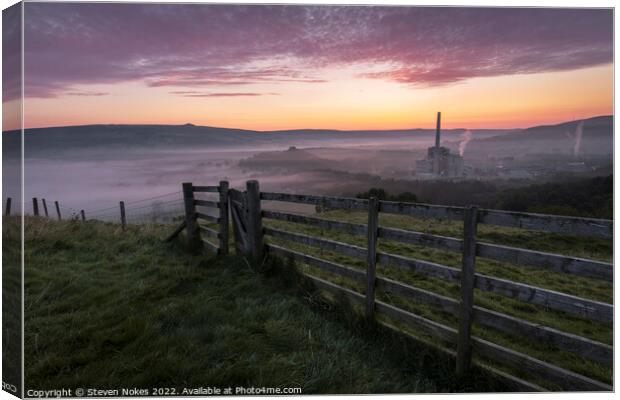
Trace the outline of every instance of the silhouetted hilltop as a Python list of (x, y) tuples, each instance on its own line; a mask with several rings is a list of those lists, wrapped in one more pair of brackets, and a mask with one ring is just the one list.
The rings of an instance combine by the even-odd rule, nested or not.
[(468, 145), (466, 153), (470, 156), (521, 156), (527, 154), (569, 154), (578, 155), (611, 154), (613, 150), (613, 116), (599, 116), (582, 120), (572, 121), (554, 125), (537, 126), (517, 131), (512, 134), (472, 140)]
[[(341, 144), (355, 145), (371, 141), (405, 141), (432, 140), (435, 129), (371, 130), (345, 131), (318, 129), (301, 129), (263, 132), (259, 131), (195, 125), (188, 123), (183, 125), (91, 125), (27, 129), (24, 136), (26, 156), (47, 156), (76, 151), (100, 150), (113, 151), (184, 148), (199, 149), (230, 147), (258, 148), (298, 146), (327, 146)], [(502, 130), (486, 129), (472, 130), (473, 138), (466, 151), (479, 153), (500, 151), (504, 153), (559, 152), (573, 152), (577, 127), (583, 122), (583, 134), (580, 152), (611, 152), (613, 139), (613, 116), (604, 116), (552, 125), (522, 129)], [(20, 154), (20, 131), (3, 132), (4, 156)], [(465, 129), (442, 130), (442, 142), (454, 146), (460, 139)]]

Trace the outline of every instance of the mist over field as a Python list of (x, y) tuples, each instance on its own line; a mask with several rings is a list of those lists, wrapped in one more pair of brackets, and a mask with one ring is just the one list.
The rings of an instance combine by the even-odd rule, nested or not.
[[(93, 210), (116, 205), (121, 200), (128, 202), (179, 191), (182, 182), (189, 181), (202, 185), (213, 185), (222, 180), (228, 180), (232, 187), (242, 188), (246, 180), (258, 179), (263, 190), (299, 193), (353, 196), (372, 187), (383, 187), (394, 192), (413, 191), (427, 180), (416, 173), (416, 161), (426, 157), (427, 148), (434, 145), (435, 131), (419, 129), (395, 131), (343, 131), (309, 130), (262, 132), (193, 126), (189, 124), (181, 126), (143, 125), (107, 125), (30, 129), (25, 132), (25, 185), (26, 213), (31, 212), (30, 198), (34, 197), (58, 200), (65, 208)], [(561, 172), (575, 177), (605, 175), (611, 172), (613, 140), (612, 116), (520, 130), (442, 130), (441, 144), (464, 157), (465, 176), (444, 180), (444, 191), (450, 192), (451, 183), (465, 180), (511, 182), (516, 185), (553, 180)], [(19, 164), (19, 132), (4, 132), (4, 195), (18, 198), (19, 182), (12, 172)], [(435, 200), (430, 194), (421, 200)]]

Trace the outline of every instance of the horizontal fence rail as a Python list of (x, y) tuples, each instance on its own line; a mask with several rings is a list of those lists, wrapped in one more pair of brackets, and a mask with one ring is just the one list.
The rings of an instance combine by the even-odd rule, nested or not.
[[(613, 359), (613, 347), (608, 345), (575, 335), (566, 333), (504, 314), (475, 306), (474, 311), (474, 321), (482, 326), (493, 328), (508, 334), (516, 334), (541, 340), (560, 349), (571, 352), (594, 361), (609, 365)], [(409, 285), (384, 277), (377, 277), (376, 283), (378, 289), (390, 292), (408, 298), (417, 302), (434, 306), (449, 314), (457, 316), (458, 310), (458, 301), (451, 298)], [(314, 266), (328, 272), (349, 278), (362, 284), (365, 280), (364, 272), (348, 267), (271, 244), (267, 248), (272, 253), (287, 258), (292, 257), (295, 261)]]
[[(613, 306), (608, 304), (578, 297), (551, 290), (480, 274), (475, 274), (475, 287), (481, 290), (495, 293), (514, 299), (568, 313), (576, 316), (603, 322), (611, 322), (613, 318)], [(460, 273), (458, 269), (434, 263), (381, 252), (377, 256), (378, 262), (383, 265), (392, 266), (441, 279), (450, 282), (460, 282)], [(359, 258), (365, 258), (367, 253), (365, 248), (340, 242), (286, 231), (272, 228), (264, 228), (264, 234), (286, 240), (331, 251), (339, 252), (346, 255)]]
[[(598, 323), (611, 328), (614, 305), (557, 291), (475, 272), (477, 258), (516, 266), (613, 283), (613, 263), (479, 241), (475, 228), (480, 224), (606, 239), (613, 238), (613, 221), (607, 220), (460, 207), (324, 196), (267, 192), (261, 192), (257, 181), (247, 182), (245, 191), (229, 189), (228, 182), (222, 181), (216, 186), (198, 186), (184, 182), (182, 191), (129, 202), (121, 201), (118, 205), (90, 211), (63, 207), (56, 200), (53, 205), (42, 198), (32, 198), (32, 211), (35, 216), (62, 219), (97, 219), (120, 223), (124, 232), (129, 224), (145, 221), (174, 221), (176, 228), (165, 240), (170, 242), (185, 230), (190, 247), (213, 254), (227, 254), (229, 249), (230, 223), (232, 219), (235, 248), (246, 256), (255, 267), (263, 264), (265, 254), (289, 258), (327, 273), (344, 278), (361, 292), (347, 288), (306, 272), (301, 272), (319, 288), (347, 298), (362, 307), (367, 318), (433, 346), (456, 359), (456, 376), (460, 379), (471, 363), (494, 373), (519, 390), (533, 391), (546, 390), (539, 383), (545, 381), (567, 390), (611, 391), (611, 386), (545, 361), (489, 341), (485, 330), (529, 340), (609, 368), (613, 367), (613, 346), (511, 315), (510, 311), (496, 312), (492, 303), (481, 306), (474, 301), (476, 293), (486, 292), (536, 306), (539, 312), (552, 312)], [(443, 220), (463, 221), (463, 236), (458, 238), (379, 225), (379, 213)], [(355, 223), (279, 211), (261, 209), (261, 200), (315, 205), (319, 211), (334, 209), (368, 213), (368, 223)], [(382, 251), (393, 248), (394, 242), (454, 253), (462, 254), (462, 268)], [(397, 269), (460, 286), (459, 298), (453, 298), (388, 277)], [(458, 320), (457, 329), (391, 304), (393, 296), (411, 304), (421, 304), (437, 311), (442, 322)], [(263, 225), (263, 219), (318, 228), (318, 236)], [(489, 362), (521, 371), (536, 378), (536, 384), (491, 366)], [(323, 237), (325, 231), (342, 232), (357, 243), (366, 243), (362, 246)], [(297, 248), (311, 247), (326, 251), (327, 255), (319, 257), (289, 248), (283, 243), (297, 244)], [(342, 257), (336, 262), (323, 259), (341, 255), (356, 259), (354, 267), (343, 265)], [(11, 215), (11, 198), (6, 201), (5, 215)], [(482, 330), (479, 338), (471, 333), (471, 326)], [(484, 294), (486, 300), (494, 298)]]
[[(556, 366), (507, 348), (492, 343), (476, 337), (472, 337), (475, 348), (483, 357), (495, 360), (501, 360), (505, 363), (527, 371), (538, 376), (541, 376), (566, 390), (610, 391), (614, 389), (609, 385), (593, 380), (584, 376)], [(456, 341), (457, 330), (407, 311), (403, 310), (378, 300), (375, 305), (377, 313), (398, 321), (410, 327), (420, 330), (426, 334), (436, 338), (449, 345), (454, 345)], [(312, 275), (304, 274), (315, 284), (323, 289), (342, 295), (359, 304), (363, 304), (365, 300), (363, 295)], [(530, 389), (537, 386), (533, 385)]]
[(613, 221), (609, 220), (585, 218), (529, 213), (523, 213), (495, 210), (481, 209), (479, 218), (481, 223), (493, 225), (518, 228), (532, 230), (540, 230), (550, 232), (574, 235), (597, 237), (608, 239), (613, 237)]
[[(268, 253), (287, 258), (351, 280), (361, 288), (366, 287), (365, 295), (304, 272), (317, 286), (347, 297), (379, 316), (384, 316), (413, 328), (448, 345), (442, 349), (457, 358), (457, 366), (467, 368), (472, 350), (476, 358), (472, 362), (505, 378), (523, 390), (545, 390), (540, 386), (489, 366), (479, 358), (524, 371), (533, 376), (568, 390), (610, 391), (611, 386), (536, 358), (471, 335), (468, 331), (469, 324), (528, 339), (609, 367), (613, 365), (613, 346), (479, 306), (470, 301), (470, 311), (458, 300), (388, 278), (380, 274), (386, 268), (396, 268), (460, 285), (464, 273), (458, 268), (377, 250), (373, 241), (369, 239), (367, 248), (338, 241), (268, 226), (262, 229), (264, 235), (283, 241), (264, 245)], [(613, 263), (477, 241), (475, 231), (470, 237), (470, 288), (461, 289), (461, 296), (474, 296), (473, 288), (583, 319), (607, 324), (613, 322), (613, 305), (527, 284), (478, 273), (472, 270), (477, 257), (513, 265), (613, 282)], [(464, 221), (467, 212), (476, 213), (470, 223), (493, 225), (563, 234), (610, 238), (614, 221), (471, 208), (438, 206), (426, 204), (379, 201), (378, 212), (415, 217)], [(463, 239), (401, 229), (378, 226), (374, 235), (379, 239), (465, 254)], [(263, 218), (341, 232), (353, 236), (368, 236), (372, 232), (366, 224), (345, 222), (285, 212), (264, 210), (261, 214)], [(339, 209), (369, 212), (369, 224), (373, 211), (368, 200), (322, 196), (262, 192), (259, 197), (263, 200), (309, 204), (331, 209)], [(374, 287), (380, 296), (392, 294), (416, 303), (425, 304), (461, 321), (458, 330), (376, 299)], [(368, 270), (364, 271), (284, 247), (288, 241), (368, 261)], [(471, 323), (463, 323), (464, 313), (470, 313)], [(379, 263), (378, 276), (371, 267), (374, 261)], [(381, 319), (383, 325), (395, 328)]]
[(367, 251), (365, 248), (327, 239), (322, 239), (307, 235), (299, 234), (272, 228), (264, 228), (264, 234), (278, 238), (288, 240), (302, 244), (320, 248), (326, 250), (337, 252), (353, 257), (364, 258), (367, 256)]
[[(185, 207), (185, 225), (189, 243), (196, 249), (202, 248), (213, 254), (223, 255), (228, 254), (229, 249), (228, 242), (229, 233), (228, 182), (222, 180), (218, 186), (196, 186), (191, 183), (184, 183), (183, 188)], [(196, 193), (218, 194), (218, 200), (198, 199), (194, 197)], [(204, 212), (197, 211), (196, 207), (204, 207), (212, 211), (216, 209), (217, 215), (208, 214)], [(217, 228), (213, 226), (217, 224)]]
[[(546, 307), (580, 317), (603, 322), (611, 322), (613, 318), (613, 306), (609, 304), (586, 299), (551, 290), (480, 274), (475, 274), (475, 288), (485, 291), (495, 293), (521, 301)], [(445, 281), (458, 283), (460, 279), (460, 270), (431, 262), (413, 259), (386, 253), (378, 253), (378, 260), (380, 264), (392, 266), (440, 279)]]
[(323, 196), (303, 195), (280, 193), (261, 192), (260, 196), (261, 200), (281, 201), (314, 205), (337, 209), (362, 210), (367, 210), (368, 206), (368, 202), (369, 201), (355, 198), (349, 198), (331, 197)]
[(289, 222), (306, 224), (319, 227), (325, 229), (331, 229), (354, 235), (358, 235), (367, 236), (367, 225), (349, 223), (306, 216), (281, 212), (263, 210), (262, 213), (263, 217), (266, 218)]
[(195, 200), (194, 203), (198, 206), (209, 207), (214, 208), (218, 208), (220, 207), (220, 203), (215, 201), (203, 200)]
[[(613, 221), (609, 220), (528, 213), (524, 213), (487, 209), (479, 209), (478, 223), (485, 224), (565, 234), (598, 237), (608, 239), (613, 236)], [(411, 216), (415, 217), (456, 220), (462, 220), (464, 215), (464, 207), (450, 206), (442, 206), (419, 203), (410, 203), (386, 201), (380, 201), (379, 211), (383, 213)], [(266, 200), (300, 203), (323, 206), (336, 209), (367, 210), (369, 201), (362, 199), (266, 192), (261, 192), (261, 199)]]

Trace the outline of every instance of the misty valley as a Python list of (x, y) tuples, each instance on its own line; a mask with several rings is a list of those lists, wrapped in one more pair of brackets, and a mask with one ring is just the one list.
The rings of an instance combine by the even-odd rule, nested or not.
[[(157, 126), (105, 125), (31, 129), (25, 131), (24, 139), (26, 199), (37, 197), (57, 200), (69, 210), (93, 210), (115, 205), (121, 200), (129, 202), (179, 191), (181, 182), (189, 181), (199, 184), (213, 184), (227, 179), (232, 187), (242, 188), (246, 180), (258, 179), (263, 190), (293, 193), (307, 193), (353, 197), (372, 188), (380, 188), (392, 195), (407, 192), (415, 194), (418, 201), (440, 204), (461, 205), (474, 202), (485, 207), (501, 206), (526, 211), (500, 198), (512, 189), (534, 184), (573, 182), (612, 175), (613, 121), (611, 115), (547, 126), (506, 130), (481, 130), (449, 129), (441, 131), (441, 149), (462, 158), (462, 166), (457, 175), (419, 171), (436, 140), (435, 129), (419, 129), (392, 131), (340, 131), (310, 130), (262, 132), (193, 126)], [(10, 167), (18, 167), (20, 146), (19, 132), (10, 132), (3, 135), (5, 163), (4, 182), (6, 196), (19, 198), (19, 182)], [(578, 210), (564, 208), (564, 213), (579, 214)], [(599, 215), (594, 211), (585, 215)], [(26, 204), (26, 213), (32, 212)]]

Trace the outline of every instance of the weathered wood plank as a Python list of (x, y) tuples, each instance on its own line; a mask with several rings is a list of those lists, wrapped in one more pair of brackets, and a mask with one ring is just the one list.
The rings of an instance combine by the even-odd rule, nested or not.
[(454, 315), (458, 315), (458, 302), (454, 299), (444, 296), (416, 287), (384, 277), (378, 275), (376, 283), (378, 290), (387, 291), (407, 298), (416, 302), (435, 306), (448, 313)]
[(197, 212), (195, 212), (195, 214), (196, 218), (205, 220), (211, 222), (219, 223), (220, 222), (220, 218), (215, 216), (203, 213)]
[(169, 242), (171, 241), (181, 233), (186, 227), (186, 225), (187, 223), (185, 219), (164, 241)]
[(367, 320), (371, 321), (374, 317), (375, 293), (376, 264), (377, 262), (377, 246), (378, 216), (379, 200), (375, 197), (370, 197), (368, 207), (367, 254), (366, 288), (365, 296), (366, 298), (366, 304), (365, 312)]
[(322, 239), (311, 236), (296, 233), (267, 227), (268, 228), (264, 228), (264, 233), (274, 237), (292, 241), (306, 245), (316, 247), (327, 250), (343, 253), (343, 254), (364, 259), (367, 257), (367, 252), (365, 248), (336, 241), (326, 239)]
[(220, 207), (220, 203), (219, 202), (207, 200), (195, 199), (193, 203), (197, 206), (210, 207), (214, 208), (218, 208)]
[(216, 193), (219, 191), (219, 187), (217, 186), (194, 186), (193, 189), (194, 192), (205, 192)]
[(613, 391), (611, 386), (584, 376), (515, 351), (487, 341), (480, 338), (473, 337), (472, 341), (477, 353), (486, 358), (527, 372), (535, 376), (552, 382), (567, 390), (606, 391)]
[(415, 217), (439, 219), (459, 220), (463, 219), (464, 211), (463, 207), (457, 207), (443, 206), (419, 203), (406, 203), (402, 202), (380, 201), (380, 212), (385, 213), (411, 216)]
[[(526, 371), (534, 376), (541, 377), (562, 387), (567, 390), (584, 390), (607, 391), (612, 390), (611, 386), (573, 372), (542, 361), (535, 358), (495, 344), (473, 336), (471, 340), (477, 353), (496, 362)], [(377, 300), (375, 307), (377, 313), (382, 314), (421, 330), (427, 334), (449, 344), (455, 344), (458, 332), (452, 328), (427, 319), (418, 315), (400, 309)]]
[(239, 203), (243, 203), (244, 199), (243, 198), (243, 192), (240, 191), (236, 189), (229, 189), (229, 198), (234, 201), (236, 201)]
[[(472, 363), (478, 367), (494, 375), (503, 382), (504, 387), (508, 390), (516, 392), (545, 392), (546, 390), (540, 386), (516, 377), (512, 375), (474, 359)], [(413, 335), (409, 332), (403, 330), (385, 321), (378, 321), (379, 324), (399, 334), (404, 335), (423, 345), (456, 359), (456, 352), (452, 350), (438, 345), (427, 340)]]
[[(613, 277), (613, 264), (604, 262), (555, 254), (500, 245), (484, 243), (478, 243), (476, 252), (478, 256), (512, 264), (539, 268), (561, 273), (566, 273), (591, 278), (611, 281)], [(383, 239), (424, 246), (450, 251), (458, 252), (462, 251), (462, 240), (454, 238), (392, 228), (386, 228), (380, 227), (378, 236)]]
[(512, 264), (539, 268), (561, 273), (565, 273), (590, 278), (613, 281), (613, 264), (609, 263), (580, 258), (566, 256), (550, 253), (529, 250), (493, 244), (479, 243), (477, 246), (477, 254), (478, 256)]
[(613, 320), (613, 305), (583, 298), (551, 290), (537, 287), (525, 284), (479, 274), (476, 274), (476, 288), (482, 290), (500, 294), (511, 298), (565, 312), (585, 319), (611, 323)]
[(62, 219), (59, 205), (58, 201), (55, 201), (55, 206), (57, 213), (58, 220), (61, 220)]
[[(611, 365), (613, 361), (613, 347), (605, 344), (572, 334), (564, 332), (558, 330), (477, 306), (473, 307), (473, 317), (474, 323), (489, 328), (495, 329), (507, 334), (530, 338), (547, 344), (561, 350), (569, 352), (605, 365)], [(387, 291), (424, 304), (434, 306), (451, 315), (457, 315), (459, 304), (457, 300), (383, 277), (378, 277), (376, 282), (378, 290)]]
[(272, 244), (267, 244), (265, 247), (269, 253), (286, 258), (292, 257), (296, 262), (303, 263), (322, 269), (324, 271), (332, 273), (355, 280), (360, 283), (364, 283), (366, 279), (364, 272), (325, 260), (301, 253)]
[(582, 357), (608, 366), (613, 364), (613, 347), (609, 345), (591, 340), (580, 336), (565, 332), (541, 325), (532, 323), (524, 320), (484, 308), (476, 306), (474, 308), (474, 322), (479, 325), (495, 329), (505, 333), (534, 339), (564, 351), (570, 352)]
[(387, 228), (379, 227), (379, 237), (387, 240), (391, 240), (400, 242), (430, 247), (448, 251), (461, 252), (462, 250), (462, 240), (450, 237), (421, 233), (422, 232), (411, 231), (393, 228)]
[(362, 306), (365, 300), (364, 295), (352, 290), (343, 287), (328, 281), (306, 273), (302, 273), (305, 277), (311, 281), (317, 288), (328, 291), (335, 294), (342, 295), (356, 303)]
[[(376, 312), (421, 330), (428, 335), (438, 338), (448, 344), (454, 344), (456, 341), (457, 331), (451, 328), (382, 302), (376, 302)], [(330, 292), (337, 295), (343, 295), (354, 302), (360, 305), (364, 303), (364, 296), (354, 291), (342, 287), (330, 282), (308, 274), (303, 275), (314, 283), (317, 288)], [(540, 386), (515, 378), (510, 374), (502, 373), (503, 378), (514, 378), (510, 380), (516, 385), (521, 387), (525, 390), (532, 390), (536, 391), (543, 390)], [(475, 363), (482, 366), (492, 371), (498, 371), (481, 363), (477, 362)], [(389, 324), (385, 324), (382, 324), (399, 332), (403, 332)], [(456, 354), (449, 349), (441, 349), (453, 355)], [(433, 347), (438, 347), (434, 344)]]
[(320, 196), (309, 195), (291, 194), (283, 193), (263, 192), (260, 199), (265, 200), (278, 201), (299, 203), (325, 206), (326, 208), (341, 209), (367, 210), (368, 205), (368, 201), (363, 199), (351, 198)]
[(203, 238), (199, 239), (201, 240), (205, 249), (210, 252), (215, 254), (215, 255), (219, 254), (219, 247), (213, 243)]
[(220, 235), (221, 234), (217, 231), (204, 226), (199, 226), (200, 231), (208, 237), (214, 239), (219, 239)]
[[(562, 311), (586, 319), (607, 322), (613, 322), (613, 305), (586, 299), (546, 289), (480, 274), (476, 274), (475, 287), (481, 290), (500, 294), (507, 297), (534, 304), (541, 305), (555, 310)], [(378, 253), (378, 260), (381, 265), (391, 266), (434, 277), (450, 282), (458, 282), (460, 278), (460, 273), (458, 269), (438, 264), (385, 253)]]
[(49, 217), (48, 208), (47, 209), (46, 199), (42, 199), (42, 203), (44, 211), (45, 216), (48, 217)]
[(367, 225), (350, 223), (338, 221), (305, 216), (301, 215), (274, 211), (262, 210), (263, 217), (266, 218), (295, 223), (307, 224), (320, 227), (324, 229), (331, 229), (355, 235), (367, 235)]
[(249, 245), (247, 239), (247, 230), (245, 220), (246, 215), (243, 204), (239, 204), (239, 203), (231, 199), (230, 204), (230, 209), (233, 222), (233, 232), (235, 240), (235, 249), (237, 254), (249, 254)]
[(470, 206), (465, 209), (464, 222), (463, 230), (464, 234), (461, 277), (460, 284), (460, 293), (459, 322), (457, 343), (456, 376), (463, 377), (468, 371), (471, 364), (471, 327), (473, 320), (474, 292), (476, 252), (477, 228), (477, 218), (478, 206)]
[(120, 213), (121, 225), (123, 232), (126, 228), (126, 219), (125, 206), (124, 201), (120, 201), (119, 205), (120, 207)]
[[(613, 220), (572, 217), (530, 213), (522, 213), (499, 210), (480, 209), (479, 223), (544, 231), (566, 234), (612, 238), (613, 234)], [(464, 207), (445, 206), (417, 203), (411, 203), (380, 201), (380, 212), (426, 218), (461, 220), (464, 214)], [(281, 201), (320, 205), (330, 208), (345, 209), (366, 210), (368, 202), (362, 199), (334, 197), (293, 194), (265, 192), (261, 194), (261, 199), (266, 200)]]
[(219, 186), (219, 192), (220, 196), (218, 204), (220, 218), (219, 227), (219, 242), (220, 254), (225, 255), (229, 254), (229, 198), (228, 200), (229, 192), (229, 181), (220, 181)]
[(378, 262), (383, 265), (387, 266), (391, 266), (444, 280), (450, 282), (457, 282), (460, 278), (460, 272), (458, 269), (431, 262), (409, 258), (402, 256), (379, 252), (378, 255)]
[(456, 344), (457, 336), (457, 332), (455, 329), (425, 318), (416, 314), (404, 310), (380, 301), (376, 301), (375, 307), (376, 313), (384, 315), (392, 319), (399, 321), (422, 331), (428, 335), (438, 339), (447, 344), (452, 345)]
[(264, 246), (263, 230), (262, 226), (260, 193), (259, 182), (255, 180), (246, 181), (246, 208), (247, 236), (250, 253), (249, 255), (255, 267), (262, 266)]
[(472, 360), (472, 363), (476, 365), (477, 367), (487, 371), (501, 379), (505, 382), (505, 389), (510, 391), (525, 392), (547, 392), (548, 390), (540, 386), (522, 379), (514, 376), (503, 371), (476, 360)]
[(196, 221), (197, 215), (194, 200), (194, 185), (190, 182), (184, 182), (182, 187), (184, 202), (186, 229), (187, 240), (190, 248), (193, 251), (198, 251), (202, 246), (200, 239), (200, 235), (198, 222)]
[(608, 239), (613, 237), (613, 220), (572, 217), (530, 213), (524, 213), (485, 209), (480, 209), (480, 223), (534, 230), (539, 230), (564, 234), (599, 237)]
[(39, 216), (38, 198), (32, 198), (33, 208), (33, 215), (35, 216)]

